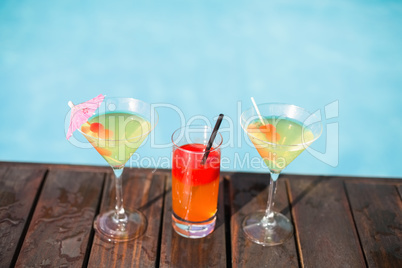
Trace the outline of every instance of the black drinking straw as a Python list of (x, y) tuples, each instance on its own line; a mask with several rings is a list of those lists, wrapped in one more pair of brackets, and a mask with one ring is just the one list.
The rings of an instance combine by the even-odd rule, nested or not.
[(204, 155), (202, 160), (202, 164), (204, 165), (206, 161), (209, 154), (209, 152), (212, 146), (212, 144), (215, 138), (222, 121), (222, 120), (224, 116), (223, 114), (220, 114), (217, 120), (214, 128), (211, 134), (211, 136), (208, 142)]

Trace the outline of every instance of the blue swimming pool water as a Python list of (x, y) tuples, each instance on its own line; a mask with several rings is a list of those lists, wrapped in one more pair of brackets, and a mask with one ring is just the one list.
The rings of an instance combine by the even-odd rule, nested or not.
[(286, 169), (288, 173), (402, 177), (400, 166), (402, 146), (399, 140), (402, 135), (401, 115), (402, 55), (402, 1), (365, 1), (361, 0), (321, 1), (142, 1), (15, 1), (5, 0), (0, 2), (0, 92), (1, 104), (0, 160), (105, 165), (104, 160), (92, 149), (78, 148), (65, 139), (65, 120), (69, 110), (66, 102), (80, 103), (101, 93), (111, 96), (124, 96), (137, 98), (157, 105), (160, 113), (160, 121), (151, 138), (138, 151), (129, 166), (169, 167), (171, 149), (169, 143), (172, 132), (183, 124), (201, 122), (206, 119), (212, 124), (218, 113), (224, 113), (226, 119), (222, 126), (227, 143), (222, 152), (226, 162), (222, 169), (263, 172), (267, 169), (259, 161), (257, 151), (250, 147), (239, 125), (239, 112), (251, 106), (250, 96), (254, 96), (258, 103), (269, 102), (292, 103), (321, 113), (325, 127), (324, 134), (309, 152), (305, 152)]

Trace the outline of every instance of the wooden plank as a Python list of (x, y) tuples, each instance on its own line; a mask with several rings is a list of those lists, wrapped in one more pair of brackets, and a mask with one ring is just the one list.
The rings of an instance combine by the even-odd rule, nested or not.
[(36, 208), (19, 256), (16, 265), (18, 267), (79, 267), (83, 264), (87, 250), (93, 219), (97, 209), (102, 187), (104, 177), (104, 173), (96, 173), (78, 172), (62, 170), (55, 170), (49, 172)]
[(166, 190), (164, 214), (162, 236), (160, 263), (160, 267), (226, 267), (225, 224), (225, 219), (223, 194), (224, 190), (223, 183), (221, 179), (218, 200), (218, 205), (217, 220), (214, 232), (206, 237), (198, 239), (191, 239), (185, 238), (179, 235), (173, 230), (172, 223), (172, 206), (171, 183), (171, 175), (169, 177)]
[(299, 176), (288, 176), (293, 218), (295, 223), (301, 262), (304, 267), (366, 267), (363, 254), (361, 250), (347, 198), (344, 189), (343, 181), (337, 178), (325, 177)]
[(0, 166), (13, 167), (20, 167), (41, 169), (56, 170), (63, 170), (80, 171), (97, 172), (112, 173), (110, 166), (100, 166), (78, 165), (73, 165), (59, 164), (41, 163), (37, 163), (15, 162), (1, 162), (0, 160)]
[(376, 184), (380, 183), (382, 184), (397, 185), (401, 185), (402, 183), (401, 178), (390, 178), (366, 177), (339, 177), (337, 176), (338, 179), (341, 179), (348, 182), (357, 183), (372, 184)]
[(346, 183), (347, 190), (354, 217), (362, 245), (366, 257), (367, 263), (369, 267), (402, 267), (402, 254), (401, 249), (402, 227), (402, 203), (397, 189), (394, 185), (378, 184), (366, 184)]
[[(161, 218), (163, 203), (166, 174), (162, 172), (157, 172), (153, 173), (149, 170), (146, 172), (135, 169), (126, 169), (123, 173), (123, 189), (124, 205), (126, 209), (139, 209), (147, 217), (148, 225), (144, 235), (132, 241), (114, 244), (102, 241), (98, 235), (95, 236), (89, 261), (88, 267), (155, 267), (158, 254), (158, 242), (162, 217)], [(115, 196), (114, 179), (111, 177), (107, 177), (102, 203), (101, 211), (106, 211), (114, 208), (115, 202)]]
[[(254, 243), (247, 239), (241, 228), (242, 222), (245, 216), (254, 211), (266, 209), (267, 205), (269, 177), (268, 174), (235, 173), (230, 178), (231, 229), (232, 267), (299, 267), (295, 241), (293, 237), (284, 242), (283, 244), (271, 247), (264, 247)], [(277, 192), (274, 201), (274, 210), (279, 211), (291, 219), (285, 182), (286, 178), (280, 176), (277, 186)]]
[(19, 243), (22, 242), (24, 231), (28, 222), (30, 213), (39, 188), (44, 177), (46, 170), (34, 168), (8, 168), (5, 166), (0, 168), (0, 267), (9, 267), (15, 262), (14, 257), (17, 253)]

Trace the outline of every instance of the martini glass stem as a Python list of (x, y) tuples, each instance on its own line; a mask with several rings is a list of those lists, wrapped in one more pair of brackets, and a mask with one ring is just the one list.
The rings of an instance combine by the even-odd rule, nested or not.
[(115, 212), (115, 219), (118, 223), (119, 221), (119, 227), (121, 223), (122, 225), (121, 227), (125, 228), (124, 227), (123, 225), (127, 222), (127, 217), (123, 204), (123, 198), (122, 179), (122, 175), (124, 167), (124, 166), (120, 168), (113, 168), (113, 169), (115, 176), (116, 199)]
[(267, 209), (266, 210), (265, 215), (262, 220), (262, 224), (267, 227), (270, 225), (274, 224), (274, 214), (273, 210), (274, 202), (274, 197), (276, 193), (276, 186), (279, 175), (279, 173), (275, 173), (271, 172), (270, 175), (270, 181), (268, 193)]

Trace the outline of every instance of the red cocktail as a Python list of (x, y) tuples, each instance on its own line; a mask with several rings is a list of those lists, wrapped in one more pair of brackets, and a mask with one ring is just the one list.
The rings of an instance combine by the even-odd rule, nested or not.
[(207, 140), (210, 135), (210, 129), (206, 128), (199, 128), (201, 138), (197, 138), (196, 132), (192, 132), (190, 135), (195, 142), (191, 144), (191, 140), (185, 139), (185, 144), (175, 142), (174, 138), (178, 131), (187, 131), (187, 128), (177, 130), (172, 137), (174, 143), (173, 150), (172, 173), (172, 187), (173, 227), (180, 235), (193, 238), (204, 237), (213, 231), (215, 225), (219, 187), (220, 161), (221, 152), (219, 147), (222, 142), (222, 137), (218, 134), (215, 145), (210, 150), (208, 157), (204, 163), (203, 159), (205, 153)]

